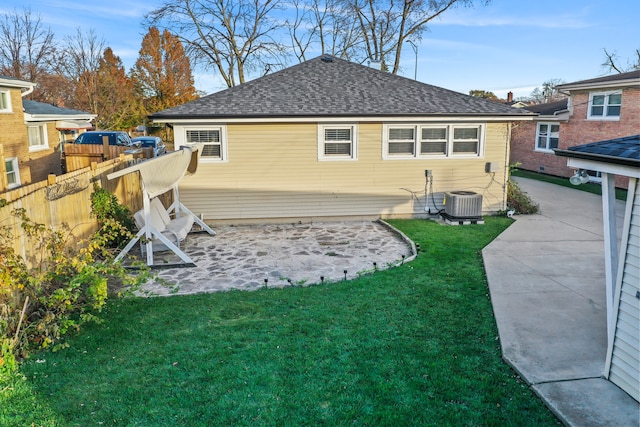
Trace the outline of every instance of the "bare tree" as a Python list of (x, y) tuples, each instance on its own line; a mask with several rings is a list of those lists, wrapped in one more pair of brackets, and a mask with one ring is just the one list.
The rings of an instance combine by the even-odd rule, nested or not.
[(562, 84), (566, 82), (561, 79), (554, 78), (546, 81), (541, 86), (534, 89), (530, 94), (528, 100), (537, 104), (547, 103), (561, 100), (568, 97), (567, 95), (562, 93), (555, 87)]
[(84, 34), (81, 29), (77, 28), (75, 36), (69, 36), (65, 38), (64, 54), (58, 66), (59, 73), (75, 84), (75, 94), (71, 107), (99, 114), (99, 71), (105, 46), (104, 40), (98, 38), (93, 29)]
[[(395, 74), (399, 72), (402, 47), (407, 40), (420, 40), (427, 27), (428, 23), (454, 7), (463, 6), (470, 6), (475, 2), (472, 0), (347, 0), (355, 14), (365, 43), (366, 57), (372, 60), (381, 62), (383, 70), (387, 70)], [(481, 3), (486, 4), (491, 0), (482, 0)]]
[(306, 61), (306, 52), (310, 50), (315, 53), (328, 54), (345, 59), (363, 59), (358, 57), (362, 46), (363, 38), (359, 30), (358, 22), (354, 18), (352, 10), (344, 0), (294, 0), (292, 4), (295, 10), (294, 20), (289, 21), (289, 32), (291, 39), (293, 52), (300, 62)]
[(15, 78), (41, 84), (41, 78), (50, 72), (52, 63), (55, 56), (55, 47), (54, 34), (51, 29), (43, 24), (39, 15), (33, 15), (30, 9), (26, 8), (20, 12), (16, 10), (4, 16), (0, 23), (0, 73)]
[(626, 65), (622, 65), (620, 62), (620, 58), (616, 52), (609, 52), (606, 48), (603, 49), (605, 57), (605, 62), (602, 63), (603, 68), (608, 72), (614, 71), (618, 73), (622, 73), (626, 72), (640, 69), (640, 49), (635, 49), (635, 57), (631, 58), (626, 61)]
[(170, 29), (173, 33), (178, 35), (193, 63), (216, 69), (229, 87), (244, 83), (248, 72), (260, 69), (268, 64), (281, 63), (280, 57), (283, 51), (282, 45), (275, 40), (274, 35), (282, 24), (273, 19), (272, 13), (279, 8), (280, 0), (165, 0), (164, 5), (150, 13), (147, 18), (151, 25)]

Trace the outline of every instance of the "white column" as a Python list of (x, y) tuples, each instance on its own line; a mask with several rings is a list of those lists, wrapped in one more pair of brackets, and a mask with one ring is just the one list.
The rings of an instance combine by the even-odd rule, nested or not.
[(618, 262), (618, 245), (617, 238), (615, 184), (615, 174), (602, 172), (602, 193), (603, 213), (604, 235), (605, 267), (606, 296), (607, 316), (607, 329), (609, 337), (613, 336), (615, 321), (614, 304), (615, 290)]

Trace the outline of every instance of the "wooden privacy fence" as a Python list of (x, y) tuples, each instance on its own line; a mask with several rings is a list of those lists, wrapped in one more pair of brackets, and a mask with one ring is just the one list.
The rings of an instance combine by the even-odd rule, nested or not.
[(51, 175), (48, 180), (17, 188), (0, 195), (0, 231), (3, 235), (12, 237), (14, 250), (30, 264), (34, 261), (33, 255), (36, 248), (31, 247), (31, 243), (21, 228), (20, 220), (12, 212), (16, 209), (24, 208), (28, 217), (36, 223), (69, 233), (69, 244), (74, 244), (91, 236), (97, 229), (97, 221), (92, 215), (90, 197), (95, 183), (116, 195), (120, 202), (134, 212), (141, 208), (142, 202), (141, 182), (138, 174), (128, 174), (116, 180), (108, 180), (106, 175), (130, 165), (135, 161), (131, 155), (122, 155), (121, 157), (101, 163), (94, 163), (89, 167), (59, 176)]
[(137, 148), (133, 147), (108, 145), (108, 143), (103, 145), (81, 144), (64, 144), (64, 153), (61, 153), (61, 160), (64, 171), (70, 172), (88, 167), (93, 163), (99, 163), (111, 159), (116, 159), (123, 154), (130, 154), (135, 158), (151, 158), (153, 155), (153, 148)]

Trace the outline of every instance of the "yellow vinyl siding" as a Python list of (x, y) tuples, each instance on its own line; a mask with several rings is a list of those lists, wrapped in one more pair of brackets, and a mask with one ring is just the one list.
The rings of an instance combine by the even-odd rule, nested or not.
[[(352, 216), (409, 216), (424, 212), (425, 169), (433, 170), (435, 192), (465, 189), (482, 193), (488, 188), (490, 194), (484, 197), (486, 212), (504, 209), (503, 193), (504, 172), (507, 144), (507, 123), (486, 125), (485, 156), (477, 158), (457, 158), (382, 160), (382, 123), (355, 123), (358, 127), (357, 143), (358, 159), (354, 161), (318, 161), (318, 125), (314, 123), (278, 124), (230, 124), (226, 127), (228, 142), (228, 163), (201, 163), (196, 174), (183, 179), (180, 189), (183, 202), (197, 214), (201, 213), (209, 220), (339, 217)], [(492, 182), (491, 175), (485, 173), (485, 162), (499, 162), (501, 169)]]

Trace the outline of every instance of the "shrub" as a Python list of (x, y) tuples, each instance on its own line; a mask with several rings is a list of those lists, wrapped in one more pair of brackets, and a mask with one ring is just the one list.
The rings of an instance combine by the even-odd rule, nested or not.
[(114, 248), (120, 248), (130, 241), (136, 228), (131, 213), (127, 207), (119, 203), (117, 197), (103, 188), (94, 183), (94, 189), (91, 195), (91, 201), (92, 213), (96, 217), (99, 227), (94, 239), (98, 239), (105, 249)]
[(0, 233), (0, 341), (2, 345), (0, 355), (5, 364), (14, 356), (19, 359), (27, 356), (31, 349), (53, 346), (54, 350), (67, 346), (60, 339), (67, 333), (79, 330), (85, 322), (100, 320), (97, 316), (107, 301), (109, 289), (118, 290), (118, 294), (136, 289), (149, 278), (149, 270), (143, 266), (133, 275), (119, 263), (114, 263), (114, 256), (104, 245), (118, 241), (129, 233), (127, 227), (118, 222), (116, 216), (123, 215), (123, 209), (113, 206), (110, 198), (101, 195), (95, 200), (106, 201), (104, 210), (98, 210), (103, 225), (91, 240), (70, 246), (64, 233), (38, 224), (29, 219), (23, 209), (14, 210), (13, 214), (19, 218), (23, 232), (29, 241), (29, 247), (34, 249), (27, 263), (13, 248), (13, 237), (7, 232)]
[(539, 212), (539, 205), (534, 202), (519, 186), (514, 180), (508, 180), (507, 199), (507, 206), (519, 214), (534, 214)]

